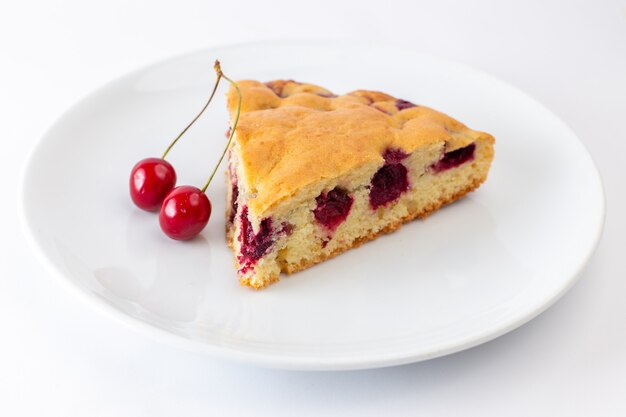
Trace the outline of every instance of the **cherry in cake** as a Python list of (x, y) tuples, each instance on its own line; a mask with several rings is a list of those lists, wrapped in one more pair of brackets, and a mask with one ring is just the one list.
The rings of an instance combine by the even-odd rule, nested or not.
[(332, 232), (346, 219), (352, 206), (354, 199), (348, 194), (347, 190), (340, 187), (336, 187), (328, 192), (322, 192), (316, 199), (316, 206), (313, 212), (315, 220), (321, 225)]
[(398, 199), (402, 193), (409, 189), (408, 176), (408, 169), (401, 163), (408, 155), (399, 149), (387, 149), (383, 155), (385, 163), (373, 176), (371, 182), (369, 196), (369, 201), (372, 208), (376, 209), (381, 206), (384, 206)]
[[(489, 134), (473, 130), (452, 118), (433, 109), (379, 92), (360, 90), (344, 95), (336, 95), (321, 87), (288, 80), (266, 82), (240, 81), (238, 85), (242, 94), (241, 113), (229, 152), (227, 222), (227, 239), (234, 252), (240, 283), (258, 289), (278, 280), (281, 272), (292, 273), (312, 266), (385, 233), (393, 231), (409, 220), (425, 217), (442, 206), (462, 197), (485, 181), (492, 161), (494, 138)], [(237, 108), (237, 97), (232, 88), (228, 94), (228, 105), (233, 119)]]

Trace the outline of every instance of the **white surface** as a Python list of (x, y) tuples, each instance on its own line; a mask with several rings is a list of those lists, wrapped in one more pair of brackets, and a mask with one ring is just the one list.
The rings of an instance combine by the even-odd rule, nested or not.
[[(476, 70), (386, 44), (301, 42), (255, 43), (198, 52), (163, 61), (112, 82), (73, 107), (47, 131), (28, 161), (21, 200), (25, 224), (44, 262), (89, 303), (157, 339), (186, 349), (274, 368), (304, 370), (364, 369), (409, 363), (455, 352), (497, 337), (536, 316), (571, 287), (599, 239), (604, 217), (604, 197), (597, 169), (578, 139), (555, 115), (518, 90)], [(477, 192), (421, 222), (413, 222), (395, 233), (258, 292), (240, 288), (232, 263), (232, 255), (223, 238), (225, 182), (216, 180), (209, 191), (216, 214), (199, 238), (188, 244), (172, 241), (158, 231), (155, 214), (138, 211), (130, 202), (127, 187), (128, 167), (145, 155), (159, 155), (159, 143), (172, 138), (206, 96), (213, 81), (210, 57), (220, 57), (229, 76), (242, 80), (289, 76), (348, 91), (367, 86), (432, 105), (458, 117), (476, 128), (488, 129), (498, 138), (497, 155), (487, 183)], [(212, 154), (216, 160), (224, 145), (223, 133), (227, 118), (223, 87), (211, 110), (169, 157), (180, 173), (180, 184), (201, 183)], [(397, 63), (391, 78), (381, 81), (379, 75), (389, 61)], [(60, 210), (48, 210), (54, 204), (64, 204)], [(71, 159), (64, 150), (73, 149)]]
[[(0, 245), (0, 322), (4, 336), (0, 344), (0, 414), (5, 415), (241, 415), (448, 415), (516, 415), (619, 416), (626, 414), (625, 388), (626, 384), (626, 265), (623, 261), (626, 229), (624, 188), (626, 144), (622, 127), (626, 106), (626, 4), (622, 1), (577, 2), (539, 1), (508, 4), (492, 1), (466, 3), (424, 2), (406, 9), (397, 2), (315, 2), (302, 12), (291, 2), (210, 5), (206, 2), (180, 2), (114, 1), (98, 4), (70, 1), (54, 3), (38, 1), (4, 5), (0, 18), (1, 67), (0, 106), (3, 124), (1, 173), (5, 187), (1, 214), (4, 223)], [(57, 116), (93, 88), (133, 68), (177, 53), (227, 42), (287, 37), (335, 36), (396, 40), (425, 53), (458, 60), (491, 73), (529, 92), (567, 122), (590, 150), (602, 173), (607, 196), (606, 228), (598, 249), (577, 284), (558, 304), (525, 326), (488, 344), (446, 358), (383, 370), (329, 373), (307, 373), (263, 370), (210, 359), (156, 343), (97, 314), (66, 292), (33, 257), (18, 228), (16, 207), (17, 177), (28, 150)]]

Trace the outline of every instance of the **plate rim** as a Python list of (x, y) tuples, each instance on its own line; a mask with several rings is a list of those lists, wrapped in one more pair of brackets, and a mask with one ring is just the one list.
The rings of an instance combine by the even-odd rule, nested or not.
[[(208, 354), (218, 358), (232, 360), (266, 368), (292, 370), (348, 370), (381, 368), (419, 362), (466, 350), (497, 338), (527, 323), (548, 309), (573, 287), (596, 250), (603, 232), (606, 216), (606, 194), (601, 174), (595, 161), (585, 145), (571, 127), (540, 101), (514, 85), (484, 71), (457, 61), (428, 54), (397, 43), (377, 41), (373, 42), (350, 40), (327, 40), (302, 39), (298, 40), (277, 40), (229, 43), (187, 51), (155, 61), (117, 76), (89, 91), (60, 113), (34, 143), (28, 151), (19, 176), (17, 209), (20, 226), (28, 244), (48, 272), (68, 290), (84, 303), (94, 308), (102, 314), (161, 343), (195, 353)], [(120, 81), (175, 60), (202, 52), (215, 55), (218, 50), (259, 46), (270, 47), (304, 45), (342, 47), (376, 45), (404, 50), (432, 61), (438, 61), (448, 65), (453, 65), (487, 78), (491, 82), (503, 84), (520, 94), (554, 118), (575, 138), (583, 153), (590, 163), (590, 174), (597, 184), (599, 195), (595, 234), (584, 257), (579, 259), (571, 276), (565, 279), (557, 291), (529, 310), (515, 315), (505, 324), (495, 329), (487, 327), (458, 340), (449, 341), (438, 349), (425, 352), (414, 349), (414, 353), (374, 355), (368, 359), (360, 356), (335, 358), (300, 355), (295, 357), (282, 355), (278, 353), (258, 352), (210, 344), (176, 334), (127, 314), (77, 286), (48, 257), (32, 225), (28, 220), (26, 212), (28, 193), (26, 183), (37, 151), (58, 124), (87, 100)]]

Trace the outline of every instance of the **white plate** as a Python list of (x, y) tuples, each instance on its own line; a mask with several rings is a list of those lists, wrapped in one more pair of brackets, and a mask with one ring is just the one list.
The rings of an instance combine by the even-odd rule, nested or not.
[[(461, 65), (387, 45), (323, 42), (281, 42), (228, 46), (177, 57), (134, 72), (94, 92), (63, 115), (34, 148), (23, 177), (21, 210), (28, 234), (46, 263), (88, 302), (133, 327), (181, 347), (271, 367), (295, 369), (350, 369), (379, 367), (419, 361), (465, 349), (494, 338), (530, 320), (553, 303), (572, 285), (597, 243), (603, 223), (604, 203), (601, 181), (592, 160), (575, 135), (547, 109), (518, 90), (490, 76)], [(280, 282), (260, 292), (239, 287), (224, 236), (224, 182), (217, 180), (209, 190), (215, 213), (201, 237), (187, 244), (169, 240), (159, 230), (157, 215), (141, 212), (131, 204), (127, 188), (130, 167), (142, 157), (159, 156), (167, 144), (200, 108), (214, 80), (212, 61), (220, 57), (225, 72), (233, 78), (277, 79), (290, 78), (316, 83), (339, 93), (361, 88), (376, 89), (442, 110), (474, 128), (490, 132), (497, 138), (495, 159), (488, 181), (477, 192), (423, 220), (406, 225), (399, 231)], [(202, 185), (225, 142), (223, 134), (227, 126), (223, 87), (212, 107), (170, 154), (181, 184)]]

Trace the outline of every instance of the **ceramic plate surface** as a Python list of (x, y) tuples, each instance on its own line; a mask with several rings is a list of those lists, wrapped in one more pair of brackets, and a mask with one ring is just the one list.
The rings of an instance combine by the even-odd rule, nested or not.
[[(131, 326), (149, 332), (153, 337), (189, 349), (269, 367), (296, 369), (351, 369), (381, 367), (424, 360), (472, 347), (511, 330), (545, 310), (572, 285), (596, 245), (603, 225), (604, 197), (598, 173), (586, 150), (568, 127), (543, 106), (510, 85), (465, 66), (387, 45), (328, 42), (274, 42), (221, 47), (176, 57), (132, 73), (97, 90), (65, 113), (35, 146), (24, 171), (20, 210), (25, 228), (37, 252), (60, 278), (92, 305)], [(496, 155), (488, 181), (472, 195), (400, 230), (257, 292), (239, 286), (224, 236), (225, 182), (216, 180), (207, 193), (214, 205), (210, 224), (198, 239), (185, 243), (169, 240), (159, 229), (157, 216), (134, 208), (127, 193), (130, 168), (143, 157), (158, 155), (201, 107), (214, 81), (212, 61), (219, 57), (225, 72), (235, 79), (294, 79), (322, 85), (339, 94), (361, 88), (378, 90), (444, 111), (475, 129), (491, 132), (496, 138)], [(180, 184), (202, 185), (224, 146), (227, 118), (223, 85), (211, 108), (177, 145), (168, 158), (177, 169)]]

